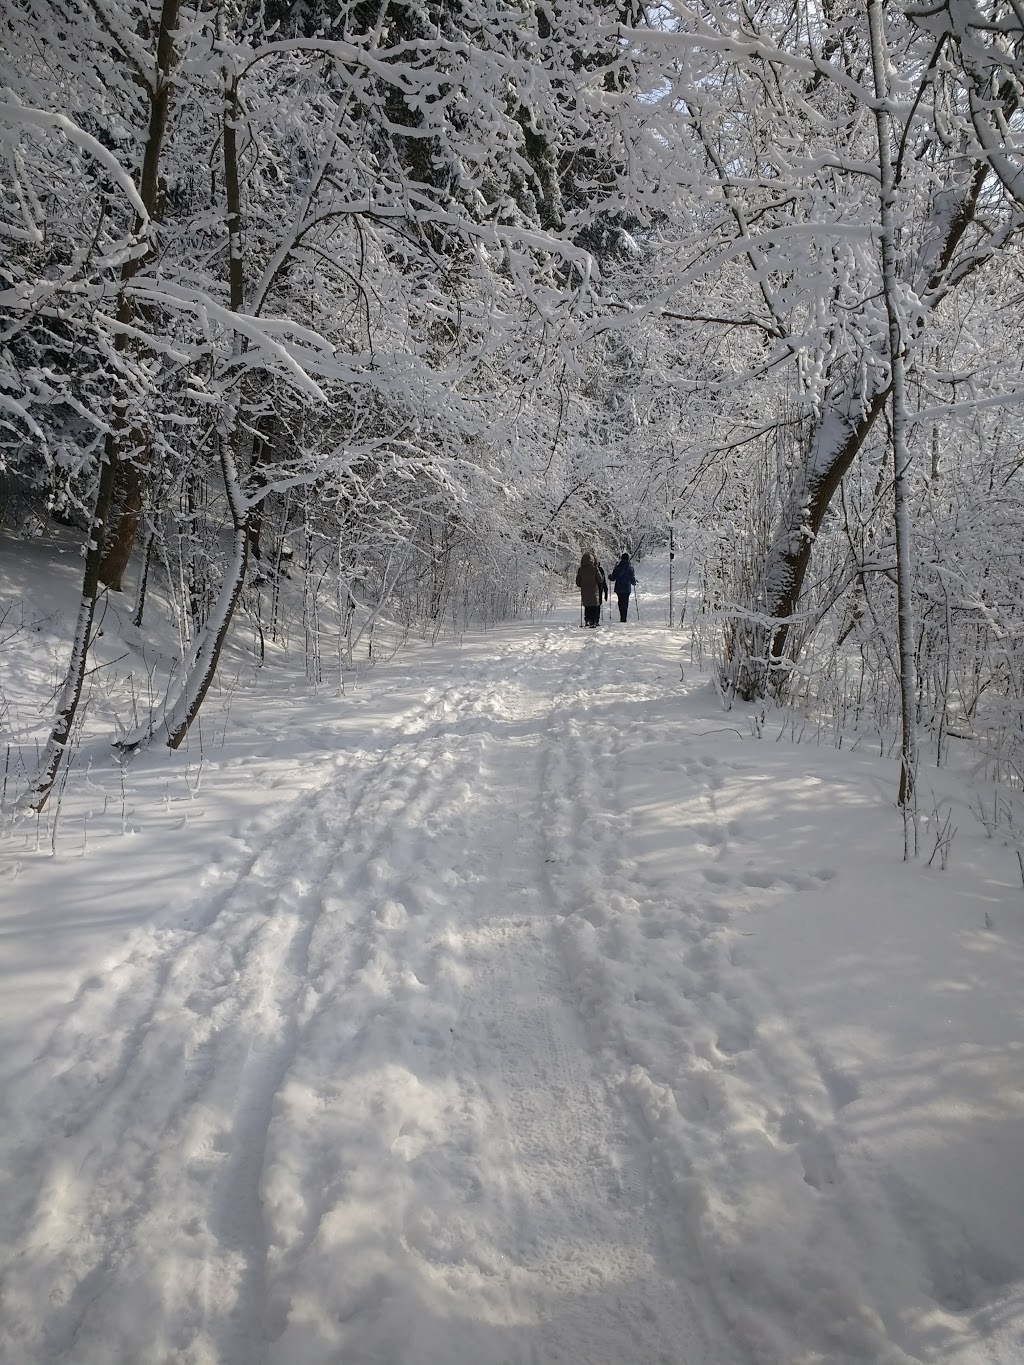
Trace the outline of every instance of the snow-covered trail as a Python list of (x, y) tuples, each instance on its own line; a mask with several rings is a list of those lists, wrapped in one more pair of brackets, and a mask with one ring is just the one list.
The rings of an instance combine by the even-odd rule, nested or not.
[[(498, 1365), (1007, 1365), (1022, 1359), (1020, 1236), (1024, 1201), (1004, 1173), (1016, 1170), (1024, 1059), (1019, 1015), (969, 1012), (973, 961), (991, 988), (996, 945), (1009, 976), (1024, 959), (1020, 933), (998, 938), (1002, 887), (950, 879), (949, 912), (922, 891), (929, 945), (948, 935), (964, 967), (943, 960), (941, 1011), (885, 1035), (892, 956), (913, 1001), (924, 997), (906, 964), (925, 951), (919, 979), (931, 981), (920, 915), (887, 930), (896, 898), (917, 904), (896, 850), (869, 871), (858, 848), (886, 848), (892, 813), (877, 796), (889, 774), (877, 758), (753, 741), (740, 715), (724, 716), (700, 675), (682, 677), (680, 637), (646, 624), (579, 631), (570, 605), (547, 624), (501, 630), (393, 667), (371, 694), (289, 711), (292, 749), (311, 756), (301, 783), (274, 750), (226, 759), (205, 778), (205, 820), (246, 781), (245, 810), (217, 840), (196, 821), (172, 830), (141, 810), (135, 857), (159, 867), (169, 838), (181, 838), (172, 885), (154, 885), (152, 914), (96, 932), (75, 988), (25, 1011), (31, 1045), (11, 1048), (0, 1072), (0, 1360), (6, 1365)], [(92, 853), (63, 866), (89, 904), (139, 870)], [(970, 1199), (948, 1198), (942, 1152), (978, 1131), (992, 1160), (958, 1159)], [(934, 1105), (922, 1081), (939, 1055), (947, 1072)]]
[(385, 1362), (681, 1361), (723, 1364), (733, 1358), (680, 1225), (678, 1201), (658, 1181), (647, 1135), (581, 1020), (565, 954), (563, 917), (586, 913), (601, 846), (614, 847), (604, 804), (616, 781), (615, 708), (593, 715), (608, 641), (555, 624), (527, 633), (395, 718), (389, 742), (378, 750), (339, 754), (337, 771), (313, 793), (265, 815), (244, 832), (235, 861), (211, 871), (178, 925), (133, 935), (130, 952), (84, 983), (32, 1065), (9, 1082), (3, 1099), (8, 1132), (20, 1130), (8, 1170), (16, 1200), (3, 1241), (17, 1248), (3, 1278), (2, 1358), (8, 1361)]

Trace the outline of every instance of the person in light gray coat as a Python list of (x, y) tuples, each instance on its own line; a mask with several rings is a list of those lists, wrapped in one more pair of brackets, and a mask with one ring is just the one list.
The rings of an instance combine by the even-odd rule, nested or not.
[(588, 550), (583, 553), (575, 582), (580, 591), (586, 627), (596, 627), (600, 624), (601, 602), (608, 599), (608, 586), (606, 577), (594, 554)]

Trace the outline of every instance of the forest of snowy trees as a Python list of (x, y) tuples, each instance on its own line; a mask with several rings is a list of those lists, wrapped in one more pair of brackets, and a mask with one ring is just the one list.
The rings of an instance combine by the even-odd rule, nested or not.
[(137, 626), (156, 578), (174, 607), (181, 657), (165, 695), (119, 744), (180, 743), (204, 702), (230, 623), (246, 613), (256, 640), (274, 639), (281, 575), (302, 593), (305, 647), (315, 671), (324, 633), (343, 640), (374, 614), (430, 631), (504, 619), (543, 607), (549, 581), (591, 543), (606, 553), (671, 541), (700, 586), (696, 638), (717, 671), (723, 699), (784, 700), (844, 726), (865, 717), (903, 746), (903, 801), (910, 801), (917, 761), (942, 762), (952, 737), (970, 742), (999, 779), (1016, 782), (1024, 724), (1024, 443), (1021, 439), (1024, 9), (1018, 0), (887, 5), (881, 0), (643, 4), (638, 0), (210, 0), (9, 0), (0, 19), (0, 326), (0, 517), (29, 537), (57, 521), (81, 538), (81, 605), (28, 804), (45, 804), (73, 729), (102, 595), (129, 593)]

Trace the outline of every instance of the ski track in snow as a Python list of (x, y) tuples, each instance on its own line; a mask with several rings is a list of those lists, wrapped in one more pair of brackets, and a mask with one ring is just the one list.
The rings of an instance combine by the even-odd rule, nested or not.
[[(835, 1159), (845, 1111), (858, 1087), (823, 1058), (744, 968), (741, 904), (826, 886), (833, 869), (795, 871), (746, 838), (730, 764), (656, 710), (680, 685), (637, 673), (627, 633), (548, 626), (508, 635), (500, 648), (426, 691), (392, 726), (384, 747), (339, 752), (335, 770), (315, 789), (249, 823), (230, 858), (207, 868), (185, 913), (170, 927), (137, 932), (104, 973), (87, 979), (34, 1062), (11, 1079), (0, 1102), (9, 1147), (0, 1244), (12, 1249), (0, 1277), (0, 1359), (7, 1365), (558, 1365), (796, 1365), (796, 1361), (892, 1365), (911, 1360), (895, 1347), (855, 1273), (859, 1195)], [(643, 862), (643, 764), (674, 772), (677, 855), (670, 878)], [(801, 1236), (780, 1252), (770, 1241), (772, 1199), (782, 1199)]]

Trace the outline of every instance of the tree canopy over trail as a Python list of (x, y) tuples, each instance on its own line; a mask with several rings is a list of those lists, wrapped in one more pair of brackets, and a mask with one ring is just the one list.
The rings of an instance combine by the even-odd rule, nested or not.
[(82, 600), (27, 803), (40, 807), (56, 781), (82, 699), (100, 599), (126, 593), (141, 625), (152, 574), (171, 592), (181, 655), (149, 705), (122, 723), (120, 745), (180, 744), (203, 704), (231, 624), (243, 614), (259, 650), (278, 636), (282, 574), (303, 583), (303, 639), (311, 678), (377, 616), (433, 632), (518, 616), (543, 602), (546, 581), (590, 545), (607, 554), (667, 539), (686, 554), (700, 585), (702, 647), (715, 660), (724, 700), (778, 698), (901, 731), (908, 802), (918, 742), (940, 763), (951, 732), (979, 741), (1001, 777), (1014, 781), (1024, 693), (1019, 327), (1024, 184), (1021, 144), (1024, 22), (1013, 0), (884, 6), (869, 0), (726, 4), (611, 0), (454, 0), (190, 5), (183, 0), (10, 0), (0, 20), (0, 463), (4, 520), (32, 535), (56, 519), (80, 532)]

